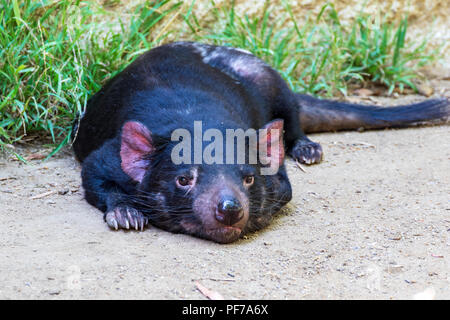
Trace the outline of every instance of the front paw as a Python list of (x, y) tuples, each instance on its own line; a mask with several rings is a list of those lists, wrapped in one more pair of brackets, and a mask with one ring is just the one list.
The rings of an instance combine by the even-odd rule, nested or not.
[(120, 229), (118, 228), (127, 229), (134, 228), (135, 230), (139, 230), (143, 231), (144, 227), (148, 224), (148, 219), (141, 213), (134, 208), (126, 207), (117, 207), (112, 210), (108, 212), (104, 215), (104, 219), (108, 226), (116, 230)]
[(298, 140), (293, 147), (290, 152), (291, 157), (295, 160), (301, 163), (306, 164), (313, 164), (321, 162), (323, 155), (323, 151), (321, 145), (312, 141)]

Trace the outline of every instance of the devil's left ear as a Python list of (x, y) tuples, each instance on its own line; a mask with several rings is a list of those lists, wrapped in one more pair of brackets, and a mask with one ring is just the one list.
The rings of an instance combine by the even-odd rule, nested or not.
[(263, 126), (262, 131), (261, 129), (258, 141), (259, 150), (266, 150), (266, 152), (259, 152), (260, 160), (263, 164), (268, 164), (277, 168), (283, 164), (285, 155), (283, 137), (284, 120), (280, 119), (276, 119)]
[(121, 159), (121, 166), (124, 172), (134, 180), (138, 182), (142, 181), (150, 163), (148, 157), (154, 150), (153, 142), (151, 137), (151, 133), (142, 123), (135, 121), (129, 121), (124, 124), (122, 129), (120, 155)]

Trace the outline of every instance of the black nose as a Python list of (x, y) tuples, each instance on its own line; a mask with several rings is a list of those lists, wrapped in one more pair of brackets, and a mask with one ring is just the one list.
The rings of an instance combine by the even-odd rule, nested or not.
[(215, 216), (216, 220), (223, 224), (231, 226), (241, 220), (243, 216), (243, 210), (242, 206), (238, 200), (232, 197), (223, 197), (219, 203), (216, 212)]

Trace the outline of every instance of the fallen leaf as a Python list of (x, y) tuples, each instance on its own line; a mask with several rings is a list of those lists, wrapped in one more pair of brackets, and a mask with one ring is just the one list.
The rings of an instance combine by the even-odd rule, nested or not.
[(32, 160), (41, 160), (45, 158), (46, 156), (42, 154), (36, 153), (25, 157), (25, 160), (29, 161)]
[(362, 89), (358, 89), (353, 92), (355, 95), (365, 97), (369, 96), (374, 95), (374, 92), (372, 90), (364, 88), (360, 88)]
[(421, 84), (416, 86), (419, 93), (419, 94), (423, 95), (427, 97), (431, 96), (434, 92), (433, 88), (426, 84)]

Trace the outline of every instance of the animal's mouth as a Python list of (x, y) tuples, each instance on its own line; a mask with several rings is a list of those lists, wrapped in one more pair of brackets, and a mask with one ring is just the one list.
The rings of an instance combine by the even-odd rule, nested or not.
[(219, 227), (205, 230), (205, 235), (210, 239), (216, 242), (221, 243), (230, 243), (235, 241), (239, 238), (242, 233), (242, 229), (238, 227), (232, 226), (221, 226), (223, 227)]
[(244, 226), (229, 226), (217, 224), (209, 227), (203, 226), (202, 227), (197, 224), (190, 222), (181, 222), (182, 232), (188, 234), (198, 237), (206, 239), (219, 243), (230, 243), (236, 241), (242, 235)]

